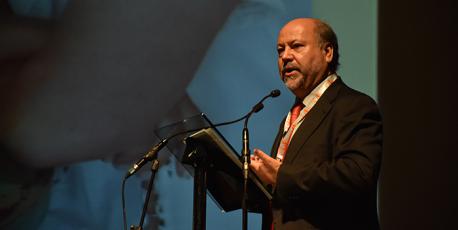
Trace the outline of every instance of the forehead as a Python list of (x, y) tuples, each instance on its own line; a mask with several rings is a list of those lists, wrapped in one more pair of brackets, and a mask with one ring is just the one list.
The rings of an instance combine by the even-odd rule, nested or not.
[(317, 36), (315, 36), (315, 25), (311, 22), (291, 22), (284, 26), (280, 31), (278, 37), (277, 44), (285, 43), (289, 43), (295, 41), (304, 41), (311, 42), (315, 41)]

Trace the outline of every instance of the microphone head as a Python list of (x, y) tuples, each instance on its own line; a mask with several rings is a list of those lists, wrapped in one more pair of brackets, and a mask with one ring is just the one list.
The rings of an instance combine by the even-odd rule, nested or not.
[(272, 98), (273, 97), (277, 97), (281, 94), (280, 90), (276, 89), (275, 89), (273, 90), (272, 90), (270, 94)]

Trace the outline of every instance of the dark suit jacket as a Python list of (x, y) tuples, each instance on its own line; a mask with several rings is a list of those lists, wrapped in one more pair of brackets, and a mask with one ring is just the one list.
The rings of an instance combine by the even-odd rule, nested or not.
[[(274, 197), (272, 203), (274, 225), (276, 230), (302, 229), (378, 229), (376, 205), (376, 190), (382, 151), (382, 132), (381, 117), (375, 102), (368, 96), (352, 89), (345, 85), (339, 77), (326, 91), (312, 109), (306, 116), (293, 137), (277, 176), (277, 184), (273, 191)], [(276, 154), (280, 140), (283, 134), (283, 120), (272, 149), (272, 156)], [(263, 230), (267, 227), (264, 222)]]

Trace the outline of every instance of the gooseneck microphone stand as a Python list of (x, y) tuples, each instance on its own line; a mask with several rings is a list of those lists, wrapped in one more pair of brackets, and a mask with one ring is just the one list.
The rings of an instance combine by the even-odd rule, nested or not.
[(154, 159), (152, 162), (151, 169), (151, 174), (148, 185), (147, 192), (144, 203), (141, 215), (140, 221), (138, 226), (131, 225), (130, 230), (142, 230), (145, 217), (151, 194), (155, 176), (157, 172), (159, 167), (159, 163), (158, 159)]
[(247, 202), (248, 197), (247, 193), (249, 168), (250, 160), (249, 138), (249, 134), (247, 126), (248, 116), (246, 120), (245, 120), (242, 137), (243, 145), (242, 151), (243, 167), (243, 186), (242, 207), (242, 228), (243, 230), (247, 230), (248, 219), (248, 215)]
[(247, 205), (248, 197), (248, 183), (249, 171), (250, 159), (249, 138), (248, 125), (248, 121), (252, 114), (258, 112), (264, 108), (263, 101), (269, 97), (276, 97), (280, 95), (280, 90), (274, 90), (269, 94), (267, 95), (259, 101), (245, 117), (244, 126), (242, 136), (242, 143), (243, 141), (242, 150), (243, 176), (243, 184), (242, 207), (242, 229), (247, 230), (248, 220), (248, 209)]
[(130, 228), (132, 230), (142, 230), (144, 221), (152, 189), (156, 173), (159, 167), (159, 162), (157, 158), (158, 152), (168, 143), (168, 139), (164, 139), (153, 147), (138, 161), (130, 168), (124, 177), (122, 184), (122, 202), (123, 216), (124, 230), (127, 230), (126, 214), (125, 207), (125, 196), (124, 194), (125, 182), (128, 178), (134, 174), (144, 165), (148, 162), (152, 161), (151, 169), (152, 173), (149, 182), (142, 212), (139, 225), (137, 226), (132, 225)]

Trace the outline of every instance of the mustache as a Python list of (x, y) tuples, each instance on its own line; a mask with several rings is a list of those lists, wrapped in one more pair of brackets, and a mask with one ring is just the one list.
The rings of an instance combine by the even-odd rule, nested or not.
[(283, 66), (281, 71), (282, 75), (282, 76), (287, 72), (294, 70), (299, 70), (299, 69), (296, 65), (289, 63), (288, 63)]

